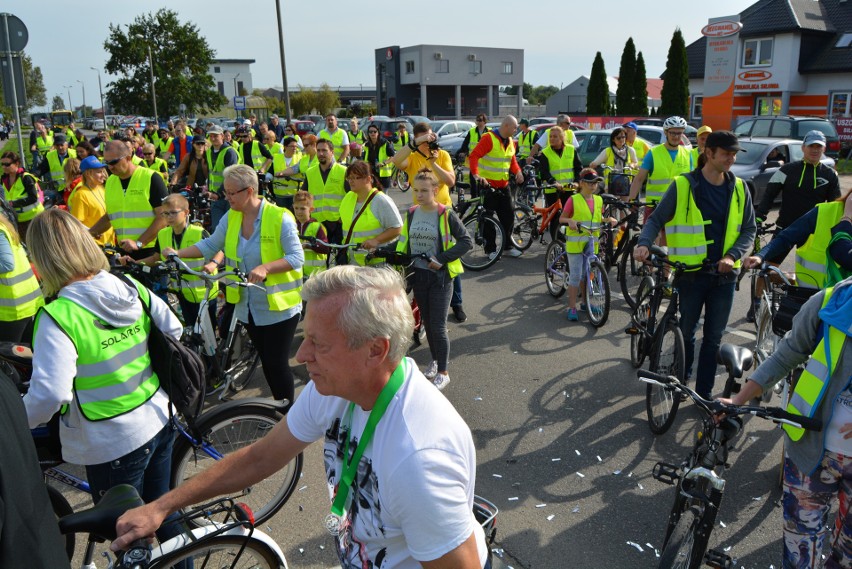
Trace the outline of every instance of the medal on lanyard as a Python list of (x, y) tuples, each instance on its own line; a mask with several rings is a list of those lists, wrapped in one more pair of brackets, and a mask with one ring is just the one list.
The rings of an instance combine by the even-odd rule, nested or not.
[[(351, 427), (347, 429), (341, 468), (341, 475), (331, 508), (331, 513), (325, 517), (325, 529), (332, 535), (338, 536), (342, 535), (345, 529), (345, 518), (351, 504), (352, 497), (350, 491), (354, 481), (358, 466), (365, 450), (372, 438), (378, 423), (384, 414), (390, 402), (404, 382), (407, 371), (407, 364), (405, 358), (397, 367), (380, 393), (372, 410), (356, 447), (350, 458), (349, 453), (349, 443), (351, 436)], [(350, 425), (355, 403), (350, 403), (347, 410), (346, 416)]]

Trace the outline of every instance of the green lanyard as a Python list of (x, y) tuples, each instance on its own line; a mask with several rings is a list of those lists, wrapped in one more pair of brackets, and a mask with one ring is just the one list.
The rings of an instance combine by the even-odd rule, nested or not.
[[(338, 485), (338, 490), (331, 508), (333, 514), (341, 517), (344, 513), (343, 506), (345, 504), (359, 464), (364, 451), (372, 439), (376, 426), (381, 419), (391, 401), (404, 382), (407, 371), (407, 365), (403, 359), (394, 371), (389, 380), (380, 393), (368, 419), (351, 459), (347, 460), (349, 456), (349, 443), (352, 433), (347, 431), (343, 459), (344, 470)], [(350, 402), (346, 415), (350, 423), (355, 404)]]

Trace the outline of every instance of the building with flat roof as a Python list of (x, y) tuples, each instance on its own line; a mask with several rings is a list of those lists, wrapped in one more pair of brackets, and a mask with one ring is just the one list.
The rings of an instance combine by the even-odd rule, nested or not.
[(233, 107), (233, 99), (235, 96), (250, 95), (253, 89), (252, 77), (250, 67), (257, 60), (251, 59), (214, 59), (209, 68), (209, 73), (213, 76), (215, 84), (219, 94), (229, 99), (230, 103), (228, 106)]
[(499, 113), (499, 86), (504, 85), (518, 86), (518, 115), (523, 101), (524, 53), (522, 49), (513, 49), (467, 46), (418, 45), (407, 47), (392, 46), (375, 49), (377, 113), (395, 117), (404, 114), (458, 118), (484, 113), (490, 117)]

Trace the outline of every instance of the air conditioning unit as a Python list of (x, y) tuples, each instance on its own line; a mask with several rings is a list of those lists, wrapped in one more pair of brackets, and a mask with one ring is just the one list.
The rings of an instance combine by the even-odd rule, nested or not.
[(435, 52), (434, 55), (434, 59), (439, 60), (440, 60), (443, 58), (443, 54), (440, 52)]
[(468, 56), (468, 60), (471, 61), (475, 61), (476, 59), (476, 54), (469, 54)]

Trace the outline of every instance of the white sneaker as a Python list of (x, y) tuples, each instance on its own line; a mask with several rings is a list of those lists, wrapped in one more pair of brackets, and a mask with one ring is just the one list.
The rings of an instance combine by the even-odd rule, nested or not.
[(450, 383), (450, 379), (448, 374), (437, 374), (432, 382), (436, 387), (440, 392)]
[(438, 366), (437, 361), (433, 360), (426, 369), (423, 373), (426, 378), (430, 380), (434, 379), (438, 373)]
[(511, 257), (516, 258), (522, 256), (523, 252), (519, 250), (514, 248), (504, 252), (505, 255)]
[(490, 260), (492, 260), (496, 258), (497, 256), (497, 252), (492, 252), (488, 254), (489, 261)]

